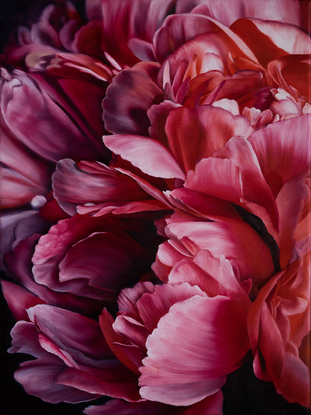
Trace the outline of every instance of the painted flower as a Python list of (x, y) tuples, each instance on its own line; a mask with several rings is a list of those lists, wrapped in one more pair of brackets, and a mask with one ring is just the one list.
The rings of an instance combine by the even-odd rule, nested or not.
[(219, 391), (225, 382), (226, 375), (240, 366), (249, 348), (249, 343), (246, 328), (247, 313), (251, 303), (247, 293), (240, 284), (229, 261), (223, 257), (217, 259), (208, 250), (199, 250), (193, 262), (185, 260), (177, 263), (170, 273), (169, 284), (154, 286), (151, 282), (139, 283), (133, 288), (124, 289), (118, 299), (119, 310), (115, 322), (105, 309), (101, 316), (100, 323), (105, 337), (111, 349), (121, 362), (135, 373), (139, 374), (140, 395), (147, 400), (175, 406), (191, 406), (205, 400), (206, 413), (211, 413), (209, 406), (213, 401), (212, 396)]
[[(222, 108), (235, 116), (243, 116), (253, 128), (257, 129), (278, 120), (307, 113), (310, 109), (308, 92), (300, 80), (305, 78), (310, 70), (310, 37), (295, 25), (300, 19), (299, 4), (295, 2), (287, 3), (288, 9), (284, 8), (284, 2), (278, 9), (274, 9), (273, 19), (280, 21), (261, 20), (257, 17), (266, 18), (265, 13), (271, 18), (272, 11), (267, 7), (260, 11), (253, 2), (248, 2), (242, 15), (238, 2), (228, 2), (228, 16), (213, 2), (203, 2), (191, 11), (191, 7), (177, 2), (176, 9), (177, 13), (167, 17), (154, 35), (150, 44), (154, 54), (153, 62), (140, 62), (116, 76), (107, 91), (107, 95), (103, 102), (103, 117), (107, 129), (115, 135), (114, 141), (125, 140), (119, 134), (134, 135), (151, 137), (160, 141), (167, 140), (171, 151), (175, 154), (171, 147), (168, 114), (180, 106), (190, 109), (209, 105)], [(176, 118), (182, 122), (187, 123), (187, 112), (180, 112)], [(105, 144), (114, 151), (111, 137)], [(285, 42), (283, 35), (285, 31), (292, 42)], [(134, 6), (131, 11), (135, 17), (137, 12)], [(121, 99), (124, 94), (130, 98), (126, 101)], [(251, 19), (254, 12), (257, 19)], [(273, 7), (277, 6), (278, 2), (274, 2)], [(284, 16), (278, 15), (286, 11)], [(234, 16), (237, 20), (231, 21)]]
[(35, 359), (22, 363), (15, 376), (27, 392), (51, 403), (88, 401), (109, 396), (113, 400), (86, 407), (85, 415), (128, 414), (221, 415), (227, 380), (253, 356), (253, 370), (258, 382), (267, 381), (287, 402), (309, 406), (308, 344), (310, 327), (310, 92), (306, 86), (309, 78), (311, 45), (306, 18), (308, 7), (305, 1), (271, 0), (85, 0), (85, 13), (80, 5), (61, 0), (44, 8), (36, 22), (20, 25), (1, 56), (0, 101), (0, 127), (4, 148), (1, 154), (1, 228), (7, 232), (2, 242), (3, 267), (9, 276), (2, 283), (3, 294), (17, 322), (12, 331), (12, 353), (26, 353)]
[[(49, 232), (42, 236), (35, 234), (19, 243), (14, 250), (6, 256), (6, 261), (10, 274), (17, 283), (46, 303), (78, 311), (85, 315), (99, 314), (103, 305), (114, 308), (114, 304), (121, 289), (128, 286), (132, 286), (147, 273), (156, 249), (158, 237), (152, 233), (147, 220), (145, 224), (134, 221), (125, 224), (106, 218), (93, 218), (77, 215), (72, 218), (62, 220), (50, 228)], [(19, 286), (12, 285), (3, 287), (4, 294), (12, 311), (19, 306)]]

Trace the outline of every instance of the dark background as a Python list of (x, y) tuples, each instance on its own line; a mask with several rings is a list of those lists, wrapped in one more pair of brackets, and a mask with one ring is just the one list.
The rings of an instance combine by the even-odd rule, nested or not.
[[(46, 403), (35, 397), (26, 394), (22, 386), (15, 381), (13, 375), (21, 362), (29, 359), (29, 355), (16, 354), (12, 355), (7, 353), (7, 349), (11, 346), (11, 339), (9, 333), (15, 323), (1, 292), (0, 295), (0, 353), (0, 415), (77, 415), (82, 414), (82, 410), (91, 403), (73, 404), (67, 404), (63, 403), (55, 405)], [(295, 404), (290, 404), (275, 392), (273, 384), (261, 381), (254, 376), (252, 369), (252, 359), (250, 353), (246, 362), (240, 369), (228, 376), (227, 382), (223, 389), (224, 395), (224, 415), (249, 415), (254, 414), (261, 415), (268, 414), (273, 415), (284, 414), (307, 415), (310, 411)], [(7, 43), (9, 34), (18, 25), (28, 20), (24, 17), (30, 15), (33, 20), (39, 15), (39, 10), (51, 1), (48, 0), (0, 0), (0, 54)], [(78, 0), (74, 4), (83, 12), (83, 1)], [(105, 402), (105, 398), (92, 402), (97, 405)], [(7, 278), (2, 273), (1, 278)]]

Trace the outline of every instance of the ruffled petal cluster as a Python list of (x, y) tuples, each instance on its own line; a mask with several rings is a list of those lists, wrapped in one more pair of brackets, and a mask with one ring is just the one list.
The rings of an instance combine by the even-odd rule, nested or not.
[(1, 282), (4, 297), (17, 322), (11, 331), (12, 345), (8, 352), (28, 354), (33, 359), (22, 362), (14, 377), (28, 393), (52, 404), (97, 401), (83, 410), (86, 415), (125, 414), (227, 415), (233, 376), (246, 365), (252, 366), (253, 381), (267, 383), (285, 404), (303, 408), (310, 405), (310, 208), (311, 204), (310, 177), (310, 95), (311, 43), (306, 15), (311, 12), (306, 1), (278, 0), (85, 0), (83, 7), (61, 0), (42, 9), (34, 22), (26, 19), (11, 35), (0, 59), (1, 205), (1, 267), (6, 273)]

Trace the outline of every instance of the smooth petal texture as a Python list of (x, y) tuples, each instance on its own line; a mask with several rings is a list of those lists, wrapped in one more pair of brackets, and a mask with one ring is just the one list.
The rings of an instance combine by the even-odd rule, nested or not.
[(8, 305), (14, 316), (15, 320), (27, 320), (28, 316), (26, 310), (38, 304), (45, 303), (40, 298), (34, 295), (26, 289), (15, 284), (9, 281), (3, 280), (2, 279), (1, 284), (4, 297), (8, 304)]
[[(144, 398), (170, 404), (189, 405), (199, 401), (219, 390), (225, 380), (224, 376), (238, 367), (249, 347), (246, 331), (246, 310), (226, 297), (219, 296), (212, 298), (196, 296), (178, 303), (172, 306), (167, 314), (161, 318), (157, 327), (149, 337), (146, 344), (149, 356), (143, 360), (143, 365), (140, 369), (142, 374), (140, 378), (141, 394)], [(178, 344), (178, 353), (175, 352)]]
[(235, 264), (235, 270), (238, 274), (240, 280), (251, 278), (258, 283), (272, 275), (274, 269), (270, 252), (268, 247), (254, 230), (243, 221), (229, 219), (225, 222), (210, 222), (186, 220), (181, 222), (176, 214), (167, 226), (166, 231), (169, 237), (173, 239), (187, 237), (197, 245), (201, 249), (205, 249), (210, 251), (212, 255), (219, 258), (222, 254)]
[(158, 323), (163, 316), (169, 312), (170, 308), (173, 304), (181, 302), (196, 295), (205, 297), (207, 295), (202, 290), (195, 286), (193, 287), (186, 282), (186, 283), (174, 286), (166, 285), (160, 286), (156, 286), (154, 293), (145, 293), (137, 302), (137, 308), (144, 325), (150, 333), (157, 327)]
[(191, 14), (187, 15), (182, 15), (176, 14), (167, 17), (161, 27), (156, 33), (154, 37), (154, 46), (157, 59), (161, 63), (173, 52), (180, 46), (199, 35), (208, 32), (211, 26), (209, 19), (202, 15)]
[[(21, 143), (9, 130), (1, 117), (0, 121), (1, 143), (1, 150), (0, 159), (2, 164), (0, 174), (1, 182), (0, 195), (2, 208), (8, 208), (17, 207), (30, 202), (37, 195), (44, 195), (50, 190), (50, 177), (52, 170), (52, 166), (43, 162), (43, 160)], [(24, 168), (27, 164), (27, 169)]]
[(130, 383), (126, 383), (126, 379), (122, 379), (121, 382), (116, 384), (94, 376), (88, 373), (82, 372), (74, 368), (70, 368), (61, 373), (56, 379), (56, 383), (67, 386), (75, 388), (80, 391), (86, 392), (92, 394), (96, 397), (102, 395), (106, 395), (110, 396), (114, 398), (118, 398), (125, 399), (131, 401), (137, 401), (140, 397), (138, 391), (137, 385)]
[[(29, 290), (44, 302), (54, 305), (65, 307), (73, 311), (77, 311), (85, 315), (89, 315), (95, 312), (100, 312), (103, 303), (93, 299), (92, 300), (74, 295), (68, 292), (60, 292), (54, 291), (46, 286), (38, 283), (35, 281), (31, 269), (32, 265), (31, 260), (33, 253), (35, 244), (38, 242), (39, 234), (35, 234), (30, 237), (20, 242), (16, 247), (13, 252), (8, 253), (6, 259), (8, 269), (16, 282)], [(13, 307), (20, 307), (18, 303), (13, 305)]]
[[(273, 20), (278, 20), (296, 25), (300, 25), (301, 15), (299, 5), (291, 0), (278, 0), (274, 1), (268, 0), (264, 0), (259, 4), (254, 0), (242, 0), (238, 3), (234, 0), (224, 0), (221, 4), (216, 0), (209, 1), (203, 0), (196, 0), (195, 4), (199, 5), (193, 9), (193, 13), (201, 13), (209, 16), (219, 21), (228, 27), (236, 20), (242, 17), (256, 17), (260, 19)], [(177, 9), (181, 12), (190, 11), (189, 8), (193, 7), (191, 2), (179, 2)]]
[(31, 321), (35, 323), (42, 333), (52, 337), (54, 341), (60, 345), (64, 345), (94, 359), (112, 358), (112, 354), (103, 337), (98, 323), (92, 320), (67, 310), (47, 305), (41, 306), (39, 305), (28, 310), (28, 314)]
[(57, 365), (49, 363), (34, 361), (36, 362), (29, 361), (31, 362), (25, 362), (22, 367), (15, 372), (15, 379), (24, 386), (26, 393), (36, 396), (47, 402), (55, 404), (61, 402), (74, 403), (88, 401), (96, 398), (100, 395), (93, 395), (77, 389), (56, 383), (55, 381), (63, 369), (62, 365), (57, 366)]
[[(25, 74), (20, 71), (15, 71), (15, 78), (11, 81), (6, 83), (2, 86), (1, 103), (0, 102), (2, 115), (7, 125), (16, 136), (27, 146), (40, 156), (52, 161), (56, 161), (62, 158), (67, 157), (79, 158), (83, 155), (87, 158), (92, 158), (97, 156), (98, 152), (91, 144), (83, 132), (79, 130), (69, 117), (62, 110), (49, 96), (46, 92), (42, 91), (36, 82), (30, 76)], [(32, 106), (36, 108), (36, 113), (31, 110)], [(30, 128), (32, 132), (30, 137), (28, 133)]]
[(69, 214), (74, 215), (77, 210), (77, 205), (108, 203), (113, 206), (117, 202), (121, 201), (125, 204), (130, 201), (147, 199), (149, 197), (132, 179), (102, 164), (94, 162), (80, 162), (76, 164), (73, 160), (65, 159), (58, 162), (55, 173), (53, 176), (53, 183), (54, 195), (61, 207)]
[(296, 241), (294, 237), (295, 228), (297, 228), (302, 210), (308, 203), (309, 194), (304, 175), (300, 175), (291, 180), (284, 185), (280, 191), (276, 199), (280, 218), (280, 240), (279, 244), (280, 250), (280, 264), (282, 268), (286, 267), (292, 258)]
[(176, 263), (169, 275), (168, 280), (171, 285), (179, 284), (183, 282), (187, 282), (191, 285), (200, 287), (203, 292), (207, 293), (209, 297), (213, 297), (217, 295), (222, 295), (244, 304), (245, 308), (250, 308), (251, 302), (247, 294), (237, 280), (232, 266), (228, 260), (223, 256), (216, 258), (211, 255), (209, 251), (205, 250), (200, 250), (195, 255), (192, 262), (188, 259), (184, 259)]
[(36, 396), (47, 402), (54, 403), (58, 403), (62, 401), (74, 403), (86, 401), (98, 397), (76, 389), (55, 383), (56, 379), (65, 367), (64, 363), (56, 357), (42, 349), (39, 343), (37, 330), (33, 324), (23, 321), (19, 321), (14, 327), (11, 332), (13, 345), (9, 351), (11, 353), (27, 353), (37, 357), (37, 360), (30, 361), (22, 363), (20, 368), (15, 373), (15, 379), (22, 384), (25, 389), (26, 393)]
[[(256, 300), (251, 307), (248, 318), (248, 329), (254, 357), (254, 372), (261, 379), (273, 381), (278, 393), (282, 394), (289, 402), (296, 402), (304, 406), (308, 406), (310, 387), (310, 380), (307, 366), (299, 356), (299, 347), (304, 336), (309, 332), (310, 322), (310, 316), (308, 300), (309, 296), (309, 272), (310, 260), (309, 253), (304, 257), (293, 262), (286, 268), (269, 280), (261, 289)], [(274, 347), (270, 348), (273, 342)]]
[[(160, 0), (156, 0), (146, 1), (142, 3), (136, 0), (132, 1), (128, 0), (118, 0), (112, 5), (110, 1), (104, 0), (101, 4), (102, 8), (103, 24), (103, 35), (104, 40), (103, 45), (104, 49), (122, 66), (127, 65), (131, 66), (139, 60), (133, 53), (131, 39), (137, 39), (152, 43), (152, 38), (155, 32), (162, 23), (174, 3), (172, 1)], [(134, 49), (135, 54), (140, 57), (140, 53)]]
[[(185, 185), (191, 189), (203, 192), (235, 203), (251, 209), (251, 205), (246, 202), (251, 202), (263, 207), (270, 215), (272, 222), (277, 229), (278, 227), (278, 219), (277, 212), (273, 195), (262, 173), (255, 153), (252, 147), (246, 139), (234, 137), (226, 143), (224, 147), (214, 154), (213, 158), (204, 160), (199, 164), (194, 172), (189, 174)], [(226, 176), (226, 185), (220, 185), (220, 180), (224, 179)]]
[(273, 192), (275, 197), (282, 186), (292, 178), (308, 170), (310, 163), (310, 150), (309, 143), (310, 121), (310, 115), (303, 115), (268, 126), (253, 133), (249, 140), (254, 149), (264, 176)]
[[(117, 292), (133, 278), (138, 280), (146, 269), (150, 253), (144, 249), (119, 226), (108, 218), (91, 218), (87, 216), (76, 215), (68, 220), (60, 221), (50, 229), (48, 233), (40, 238), (32, 259), (34, 277), (37, 282), (57, 291), (73, 293), (78, 296), (109, 301), (115, 299)], [(62, 244), (58, 243), (61, 236)]]
[(193, 170), (198, 162), (202, 159), (211, 156), (214, 152), (220, 148), (233, 136), (248, 136), (252, 130), (249, 124), (245, 118), (238, 116), (234, 117), (231, 113), (222, 109), (208, 106), (201, 106), (193, 110), (189, 110), (185, 108), (178, 108), (171, 111), (168, 117), (165, 129), (168, 138), (168, 142), (170, 149), (184, 171)]
[(134, 373), (139, 374), (138, 368), (140, 365), (142, 360), (145, 355), (139, 348), (137, 345), (131, 344), (129, 340), (122, 336), (114, 330), (112, 325), (114, 321), (112, 317), (106, 309), (103, 309), (99, 319), (101, 329), (104, 336), (110, 348), (119, 361), (123, 364)]
[[(252, 50), (258, 59), (263, 65), (267, 65), (268, 62), (288, 54), (309, 54), (311, 43), (308, 34), (299, 28), (294, 26), (275, 21), (263, 21), (258, 19), (250, 20), (243, 19), (235, 21), (231, 28), (232, 30), (239, 35)], [(265, 48), (259, 47), (261, 42), (265, 42)]]
[(39, 212), (35, 210), (27, 210), (17, 209), (14, 211), (10, 211), (2, 212), (0, 217), (1, 231), (1, 248), (0, 252), (1, 264), (1, 270), (6, 270), (5, 255), (17, 246), (19, 242), (27, 238), (35, 233), (46, 232), (49, 227), (49, 222), (40, 216)]
[(130, 161), (134, 166), (139, 168), (143, 172), (153, 177), (170, 178), (177, 178), (184, 179), (184, 173), (174, 158), (166, 148), (159, 142), (153, 139), (144, 137), (127, 135), (117, 135), (113, 136), (105, 136), (103, 139), (106, 146), (115, 153), (119, 155), (126, 160)]

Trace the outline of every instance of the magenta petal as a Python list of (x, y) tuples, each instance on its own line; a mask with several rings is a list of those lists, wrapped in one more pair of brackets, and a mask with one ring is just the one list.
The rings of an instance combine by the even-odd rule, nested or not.
[(24, 240), (17, 245), (13, 252), (7, 253), (6, 260), (8, 268), (13, 274), (15, 280), (44, 301), (45, 302), (50, 304), (64, 307), (64, 305), (69, 309), (80, 312), (87, 315), (92, 314), (95, 310), (100, 311), (102, 306), (102, 302), (85, 298), (79, 297), (67, 292), (61, 292), (53, 291), (45, 285), (39, 284), (35, 281), (31, 269), (32, 264), (31, 259), (33, 252), (34, 246), (37, 242), (39, 235), (35, 234)]
[(223, 222), (185, 221), (177, 221), (173, 215), (173, 220), (166, 228), (168, 234), (172, 239), (187, 237), (191, 239), (201, 249), (205, 249), (211, 252), (212, 255), (219, 258), (225, 253), (225, 257), (231, 261), (239, 276), (240, 280), (251, 278), (258, 283), (263, 281), (273, 273), (274, 269), (270, 252), (268, 247), (259, 236), (256, 231), (244, 222), (240, 220), (229, 219)]
[(139, 373), (138, 368), (141, 364), (143, 357), (145, 357), (145, 353), (142, 352), (137, 345), (131, 344), (129, 340), (119, 334), (114, 330), (112, 326), (114, 321), (113, 318), (105, 308), (104, 308), (99, 318), (100, 326), (103, 334), (110, 348), (113, 352), (117, 359), (134, 373)]
[(30, 292), (26, 289), (8, 281), (2, 280), (1, 282), (3, 294), (6, 301), (16, 320), (27, 320), (28, 316), (26, 310), (31, 307), (35, 306), (35, 305), (44, 303), (44, 301)]
[(123, 201), (123, 203), (134, 200), (142, 200), (148, 197), (136, 183), (127, 176), (122, 174), (117, 171), (97, 162), (92, 162), (82, 161), (76, 164), (73, 160), (67, 159), (63, 159), (57, 163), (56, 171), (53, 177), (53, 182), (54, 196), (62, 208), (69, 214), (74, 215), (76, 212), (76, 206), (91, 203), (96, 204), (109, 203), (113, 206), (117, 201)]
[(173, 304), (183, 301), (197, 295), (205, 297), (206, 293), (196, 286), (192, 286), (185, 282), (185, 283), (173, 286), (167, 284), (155, 286), (155, 293), (145, 293), (137, 302), (137, 307), (139, 311), (141, 319), (142, 319), (146, 328), (151, 332), (157, 327), (159, 321), (170, 309)]
[(154, 43), (155, 53), (158, 61), (162, 63), (166, 58), (180, 46), (199, 35), (209, 32), (211, 23), (204, 15), (179, 14), (175, 14), (166, 18), (160, 29), (156, 33), (154, 37)]
[(219, 390), (225, 381), (224, 376), (238, 368), (249, 347), (246, 323), (246, 310), (239, 304), (226, 297), (219, 296), (212, 298), (195, 296), (184, 301), (174, 304), (166, 315), (161, 318), (156, 328), (147, 340), (148, 357), (143, 360), (143, 365), (140, 369), (142, 374), (140, 378), (141, 394), (144, 398), (170, 404), (189, 405), (199, 401)]
[[(93, 158), (101, 154), (91, 143), (86, 135), (75, 124), (58, 103), (56, 103), (44, 89), (40, 89), (39, 85), (31, 76), (20, 71), (16, 70), (14, 78), (2, 86), (1, 101), (0, 103), (2, 115), (7, 125), (20, 141), (21, 141), (37, 154), (51, 161), (56, 161), (64, 157), (83, 158)], [(28, 134), (30, 129), (33, 134)], [(36, 111), (31, 110), (35, 107)]]
[(116, 135), (114, 136), (104, 136), (103, 139), (106, 146), (115, 153), (119, 155), (124, 159), (130, 161), (134, 166), (139, 168), (143, 172), (153, 177), (170, 178), (177, 178), (184, 179), (184, 174), (174, 158), (162, 144), (156, 140), (144, 137), (127, 135)]
[[(137, 255), (131, 244), (114, 234), (109, 232), (97, 232), (81, 240), (72, 246), (64, 258), (59, 264), (59, 280), (61, 283), (86, 278), (90, 286), (105, 290), (114, 290), (118, 291), (126, 285), (135, 282), (136, 276), (131, 275), (138, 271), (136, 265), (132, 259)], [(75, 291), (74, 285), (71, 291)]]
[(42, 349), (38, 341), (38, 333), (36, 327), (31, 323), (20, 321), (14, 327), (11, 332), (13, 346), (9, 350), (10, 353), (25, 353), (30, 354), (39, 360), (31, 361), (22, 363), (20, 368), (15, 373), (15, 379), (22, 384), (25, 389), (26, 393), (36, 396), (47, 402), (56, 403), (63, 401), (72, 403), (86, 401), (94, 398), (94, 396), (67, 386), (59, 385), (54, 381), (66, 367), (62, 361), (56, 357)]
[(308, 170), (310, 163), (309, 133), (310, 131), (310, 115), (306, 114), (301, 116), (279, 122), (268, 126), (253, 133), (249, 140), (253, 147), (258, 158), (259, 163), (264, 176), (273, 192), (275, 197), (282, 186), (288, 181), (294, 177)]

